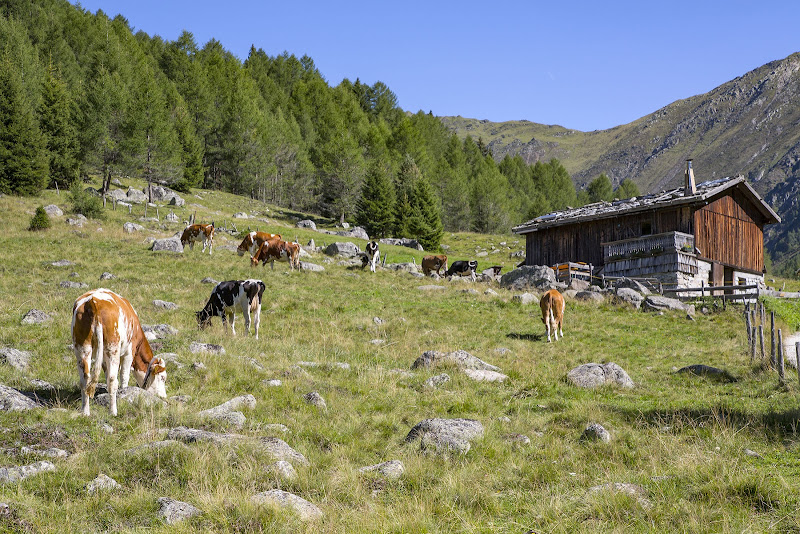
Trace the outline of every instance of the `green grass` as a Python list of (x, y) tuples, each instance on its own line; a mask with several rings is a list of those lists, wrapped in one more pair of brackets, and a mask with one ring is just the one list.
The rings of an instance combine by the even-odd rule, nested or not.
[[(0, 501), (9, 503), (17, 515), (0, 518), (0, 531), (65, 532), (518, 532), (795, 531), (800, 528), (797, 381), (780, 388), (775, 375), (749, 363), (740, 309), (687, 319), (681, 314), (650, 315), (626, 308), (568, 300), (563, 341), (547, 344), (537, 306), (520, 306), (502, 289), (499, 297), (483, 296), (484, 284), (461, 283), (436, 294), (417, 290), (424, 282), (402, 273), (350, 270), (318, 255), (311, 261), (326, 266), (324, 273), (290, 272), (285, 264), (254, 270), (233, 251), (239, 238), (218, 233), (213, 256), (194, 250), (176, 256), (149, 252), (145, 238), (174, 235), (184, 223), (163, 223), (166, 207), (158, 208), (162, 222), (145, 222), (146, 232), (125, 235), (121, 225), (142, 215), (143, 208), (106, 210), (106, 218), (74, 229), (55, 216), (50, 230), (29, 233), (26, 229), (36, 206), (54, 202), (67, 209), (66, 197), (47, 190), (40, 198), (0, 197), (6, 223), (0, 263), (0, 344), (32, 351), (31, 369), (25, 374), (0, 364), (0, 383), (30, 391), (29, 377), (43, 379), (57, 387), (53, 410), (21, 414), (0, 412), (0, 466), (22, 465), (36, 459), (11, 456), (3, 449), (41, 443), (66, 449), (73, 455), (55, 462), (56, 471), (0, 487)], [(151, 409), (120, 403), (120, 416), (112, 419), (105, 408), (93, 404), (91, 418), (80, 418), (76, 368), (70, 344), (70, 306), (84, 290), (59, 288), (63, 279), (114, 289), (132, 302), (144, 324), (168, 323), (180, 331), (155, 351), (177, 353), (182, 369), (169, 364), (168, 395), (191, 395), (191, 401)], [(310, 460), (295, 482), (281, 481), (264, 469), (274, 460), (250, 446), (217, 447), (201, 443), (129, 455), (123, 451), (164, 437), (167, 428), (183, 425), (218, 431), (232, 430), (199, 418), (196, 413), (248, 392), (257, 398), (241, 434), (280, 437)], [(176, 213), (183, 222), (195, 211), (199, 222), (271, 231), (320, 245), (340, 238), (293, 227), (299, 215), (222, 192), (196, 191)], [(221, 280), (259, 276), (266, 284), (259, 341), (243, 335), (240, 317), (236, 337), (226, 335), (217, 319), (209, 330), (198, 331), (194, 318), (212, 289), (199, 281), (206, 276)], [(414, 424), (428, 417), (466, 417), (482, 421), (486, 433), (465, 456), (446, 459), (424, 454), (403, 439)], [(511, 378), (504, 384), (476, 383), (454, 368), (415, 371), (410, 378), (391, 371), (408, 368), (424, 350), (464, 350), (499, 367)], [(516, 263), (508, 254), (523, 247), (515, 236), (444, 234), (450, 260), (472, 258), (481, 250), (480, 267)], [(566, 383), (566, 372), (582, 363), (611, 361), (624, 367), (638, 386), (632, 390), (580, 390)], [(320, 522), (304, 524), (282, 512), (252, 505), (249, 496), (273, 488), (286, 489), (318, 505), (326, 515)], [(173, 527), (155, 517), (158, 497), (189, 501), (205, 513)], [(697, 362), (724, 368), (739, 379), (733, 384), (673, 373), (675, 369)], [(622, 494), (587, 494), (588, 488), (611, 482), (631, 482), (645, 487), (650, 507)], [(402, 460), (406, 472), (396, 482), (357, 472), (360, 467), (392, 459)], [(89, 496), (84, 487), (101, 472), (115, 478), (125, 490)], [(610, 444), (580, 442), (580, 434), (589, 422), (600, 422), (614, 434)], [(20, 318), (33, 307), (55, 316), (47, 326), (21, 326)], [(283, 373), (301, 361), (350, 364), (350, 371), (328, 366), (307, 369), (309, 375)], [(188, 353), (192, 340), (224, 345), (226, 356)], [(421, 260), (422, 252), (384, 245), (391, 262)], [(327, 412), (306, 405), (301, 396), (315, 389), (327, 400)], [(436, 391), (422, 387), (427, 377), (446, 371), (452, 380)], [(527, 434), (533, 443), (524, 446), (503, 439), (509, 433)], [(178, 303), (178, 311), (155, 310), (154, 298)], [(272, 422), (287, 425), (289, 433), (266, 430)], [(49, 265), (60, 258), (75, 262), (71, 268)], [(264, 379), (281, 378), (282, 387), (266, 387)], [(242, 210), (256, 218), (242, 221), (231, 217)], [(104, 270), (118, 278), (99, 282)], [(113, 425), (114, 434), (104, 433), (101, 423)], [(206, 369), (192, 370), (192, 362), (203, 362)], [(464, 294), (463, 288), (476, 288), (480, 295)], [(760, 458), (745, 455), (745, 448), (759, 452)], [(316, 220), (332, 230), (332, 221)]]

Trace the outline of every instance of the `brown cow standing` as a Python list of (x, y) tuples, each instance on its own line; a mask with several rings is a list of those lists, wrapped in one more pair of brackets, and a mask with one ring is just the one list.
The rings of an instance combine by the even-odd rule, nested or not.
[(273, 239), (264, 242), (259, 249), (255, 256), (251, 256), (251, 266), (256, 267), (260, 261), (265, 266), (267, 262), (271, 262), (271, 267), (274, 271), (274, 261), (284, 261), (289, 262), (291, 269), (300, 268), (299, 256), (300, 248), (299, 244), (291, 242), (287, 242), (277, 239)]
[(559, 334), (563, 337), (562, 324), (563, 326), (563, 317), (565, 309), (565, 302), (562, 295), (556, 289), (551, 289), (544, 294), (540, 300), (540, 306), (542, 313), (542, 322), (547, 326), (547, 332), (548, 342), (551, 342), (551, 328), (557, 342)]
[(203, 240), (203, 248), (201, 252), (205, 252), (207, 245), (209, 250), (209, 255), (213, 254), (212, 253), (214, 230), (214, 223), (209, 224), (209, 225), (197, 224), (190, 225), (186, 227), (181, 237), (181, 244), (185, 247), (188, 243), (193, 251), (194, 242)]
[(437, 275), (440, 275), (440, 269), (444, 268), (445, 272), (447, 269), (447, 255), (430, 255), (423, 257), (421, 265), (425, 276), (429, 276), (431, 271), (436, 271)]
[(117, 393), (119, 382), (117, 377), (120, 372), (122, 388), (127, 387), (132, 369), (138, 386), (166, 399), (166, 367), (163, 358), (154, 356), (134, 309), (126, 299), (107, 289), (100, 288), (86, 293), (78, 298), (73, 305), (72, 336), (79, 376), (83, 415), (90, 416), (89, 400), (94, 396), (101, 369), (105, 368), (111, 415), (117, 416)]
[(271, 239), (281, 239), (281, 235), (262, 232), (250, 231), (244, 238), (241, 244), (237, 248), (237, 252), (239, 256), (243, 256), (245, 252), (248, 252), (251, 257), (254, 256), (263, 243)]

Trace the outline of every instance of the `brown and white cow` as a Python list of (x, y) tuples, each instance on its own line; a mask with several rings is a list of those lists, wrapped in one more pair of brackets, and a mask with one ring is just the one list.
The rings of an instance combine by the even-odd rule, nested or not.
[(551, 328), (557, 342), (559, 334), (563, 337), (562, 324), (563, 326), (563, 317), (565, 309), (565, 302), (563, 297), (556, 289), (551, 289), (544, 294), (540, 300), (540, 306), (542, 313), (542, 322), (547, 326), (547, 332), (548, 342), (551, 342)]
[(447, 270), (447, 255), (430, 255), (423, 257), (421, 265), (425, 276), (428, 276), (433, 270), (440, 276), (440, 269)]
[(265, 241), (274, 239), (281, 240), (281, 235), (262, 232), (251, 231), (244, 238), (241, 244), (237, 248), (237, 252), (239, 256), (243, 256), (245, 252), (248, 252), (251, 257), (255, 255), (258, 250)]
[(212, 254), (214, 231), (214, 224), (212, 223), (207, 225), (199, 224), (194, 224), (190, 225), (185, 228), (181, 237), (181, 243), (184, 247), (188, 244), (193, 251), (194, 242), (203, 241), (203, 248), (201, 252), (205, 252), (207, 246), (209, 250), (209, 255)]
[(80, 384), (83, 415), (90, 416), (89, 400), (94, 397), (101, 369), (105, 369), (111, 414), (117, 416), (118, 373), (121, 374), (122, 388), (127, 387), (131, 370), (139, 387), (166, 399), (166, 365), (162, 357), (154, 357), (134, 309), (126, 299), (107, 289), (100, 288), (86, 293), (78, 298), (73, 305), (72, 336)]
[(263, 243), (256, 254), (251, 257), (251, 266), (256, 267), (260, 261), (265, 266), (268, 261), (274, 271), (274, 261), (285, 262), (289, 262), (291, 269), (300, 268), (299, 253), (300, 255), (300, 245), (296, 243), (279, 240), (268, 240)]

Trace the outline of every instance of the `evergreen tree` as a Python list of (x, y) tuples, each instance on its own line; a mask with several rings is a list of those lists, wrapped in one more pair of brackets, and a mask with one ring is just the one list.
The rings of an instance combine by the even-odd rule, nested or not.
[(412, 233), (419, 241), (425, 250), (434, 251), (438, 249), (442, 238), (444, 234), (439, 203), (432, 187), (424, 177), (420, 177), (415, 183), (413, 200), (414, 214), (412, 226), (416, 224), (418, 228), (412, 228)]
[(38, 206), (34, 216), (31, 220), (28, 230), (35, 231), (47, 229), (51, 227), (51, 221), (43, 206)]
[(590, 182), (587, 188), (588, 197), (591, 202), (610, 201), (614, 198), (614, 193), (611, 181), (605, 173), (601, 173), (598, 177)]
[(365, 177), (362, 193), (357, 205), (356, 220), (358, 224), (364, 228), (371, 237), (386, 237), (391, 235), (394, 224), (395, 193), (390, 177), (384, 167), (379, 162), (371, 166)]
[(626, 178), (621, 182), (619, 186), (615, 192), (615, 197), (621, 199), (626, 199), (640, 196), (641, 194), (639, 189), (637, 185), (630, 179)]
[(79, 162), (77, 158), (79, 150), (77, 131), (74, 125), (73, 116), (73, 104), (67, 90), (66, 85), (56, 71), (55, 66), (51, 63), (49, 67), (40, 108), (40, 128), (45, 137), (47, 145), (51, 183), (58, 184), (60, 188), (68, 189), (72, 182), (78, 178)]

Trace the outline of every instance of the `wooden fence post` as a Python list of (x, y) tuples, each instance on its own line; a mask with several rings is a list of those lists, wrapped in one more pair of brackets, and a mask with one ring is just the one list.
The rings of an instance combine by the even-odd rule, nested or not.
[(770, 339), (771, 345), (770, 360), (770, 364), (775, 368), (777, 363), (776, 356), (776, 337), (774, 317), (774, 312), (770, 312)]
[(745, 315), (746, 327), (748, 338), (748, 344), (752, 343), (751, 342), (751, 323), (750, 316), (749, 312), (746, 312)]
[(778, 364), (779, 382), (781, 386), (785, 385), (785, 373), (784, 360), (782, 346), (782, 333), (780, 329), (778, 331), (778, 347), (777, 352)]
[(764, 365), (765, 355), (765, 347), (763, 329), (763, 324), (760, 324), (758, 328), (758, 334), (760, 346), (761, 364)]
[(756, 347), (756, 327), (752, 325), (750, 333), (750, 347), (749, 345), (750, 353), (750, 359), (751, 365), (755, 361)]

